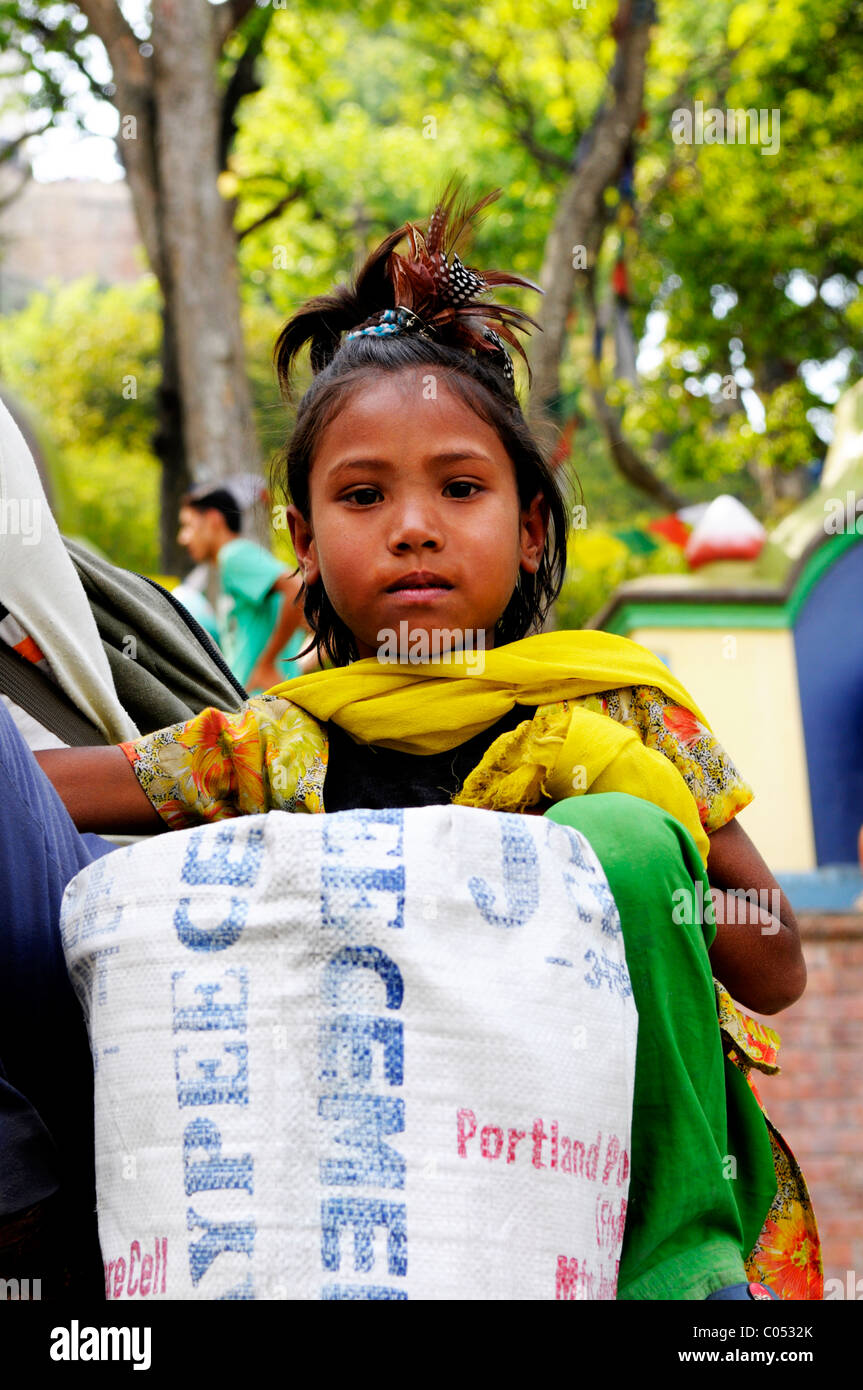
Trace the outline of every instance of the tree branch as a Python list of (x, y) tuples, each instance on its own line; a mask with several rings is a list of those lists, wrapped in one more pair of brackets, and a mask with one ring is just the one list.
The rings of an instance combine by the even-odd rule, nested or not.
[(5, 142), (0, 154), (0, 164), (11, 160), (22, 144), (32, 137), (44, 134), (51, 126), (53, 122), (53, 112), (45, 124), (35, 130), (25, 131), (13, 139)]
[(32, 168), (28, 164), (21, 172), (21, 176), (16, 186), (0, 198), (0, 213), (8, 207), (19, 197), (32, 178)]
[(113, 69), (122, 66), (127, 80), (142, 87), (150, 87), (150, 69), (139, 51), (139, 41), (114, 0), (76, 0), (78, 7), (87, 19), (90, 31), (101, 41), (107, 52)]
[[(118, 156), (125, 170), (141, 235), (151, 267), (162, 285), (166, 284), (167, 270), (163, 251), (159, 212), (160, 187), (156, 152), (155, 65), (139, 52), (139, 41), (114, 0), (78, 0), (79, 9), (87, 18), (90, 31), (104, 46), (110, 63), (115, 93), (112, 102), (121, 118), (121, 125), (115, 142)], [(136, 138), (124, 138), (122, 120), (132, 117), (136, 123)], [(165, 0), (155, 0), (154, 23)]]
[(280, 215), (283, 210), (301, 197), (308, 191), (305, 184), (301, 184), (281, 197), (271, 209), (259, 217), (246, 227), (236, 233), (238, 242), (245, 238)]
[(649, 468), (623, 433), (618, 413), (609, 406), (602, 387), (591, 385), (590, 392), (597, 420), (603, 431), (612, 461), (620, 474), (639, 490), (670, 510), (675, 511), (684, 505), (682, 498)]
[(534, 379), (531, 395), (531, 410), (535, 425), (541, 426), (542, 416), (559, 394), (559, 369), (566, 342), (568, 317), (574, 289), (576, 269), (573, 265), (573, 247), (586, 244), (591, 227), (596, 221), (606, 188), (617, 178), (628, 144), (632, 140), (642, 108), (646, 62), (652, 16), (652, 5), (622, 0), (613, 31), (618, 45), (610, 79), (614, 99), (601, 105), (577, 152), (578, 163), (562, 193), (554, 223), (548, 237), (540, 282), (546, 294), (539, 313), (543, 334), (534, 341), (531, 356)]
[(480, 77), (480, 83), (485, 82), (496, 92), (501, 102), (514, 118), (512, 130), (516, 138), (540, 166), (547, 170), (570, 171), (572, 161), (540, 142), (536, 134), (536, 114), (526, 98), (513, 92), (505, 83), (496, 65), (490, 65)]
[(214, 36), (217, 52), (221, 52), (227, 39), (231, 33), (239, 27), (245, 17), (255, 6), (255, 0), (224, 0), (219, 4), (213, 7), (213, 16)]
[(257, 79), (255, 71), (257, 61), (261, 53), (272, 15), (272, 10), (260, 10), (261, 20), (248, 37), (244, 51), (236, 63), (222, 98), (220, 117), (219, 150), (220, 169), (226, 167), (229, 152), (236, 134), (237, 125), (235, 117), (237, 107), (242, 98), (260, 91), (261, 84)]
[[(624, 434), (622, 427), (622, 412), (610, 406), (598, 375), (598, 363), (596, 380), (589, 379), (589, 387), (596, 418), (603, 432), (611, 459), (618, 472), (637, 489), (674, 512), (683, 505), (683, 500), (674, 490), (653, 472)], [(594, 270), (587, 272), (586, 298), (589, 309), (594, 339), (596, 334), (597, 316)]]
[[(436, 5), (436, 18), (438, 29), (438, 43), (430, 42), (425, 45), (425, 51), (448, 63), (452, 63), (452, 50), (446, 41), (443, 26), (448, 21), (448, 33), (461, 48), (462, 70), (477, 92), (482, 93), (486, 86), (491, 86), (508, 112), (517, 119), (511, 128), (514, 136), (541, 167), (551, 172), (570, 171), (570, 160), (541, 142), (536, 133), (537, 118), (535, 110), (527, 98), (513, 91), (500, 74), (499, 65), (484, 52), (475, 48), (464, 38), (459, 22), (463, 17), (460, 5), (449, 11), (444, 3)], [(507, 37), (508, 48), (512, 52), (518, 41), (509, 31)]]
[(81, 55), (75, 49), (74, 44), (64, 44), (58, 42), (59, 34), (36, 15), (20, 22), (25, 23), (28, 31), (41, 39), (46, 51), (61, 52), (65, 58), (71, 61), (87, 80), (93, 95), (103, 100), (111, 100), (105, 94), (103, 86), (94, 79)]
[[(652, 113), (659, 118), (688, 104), (689, 91), (695, 84), (709, 80), (719, 81), (715, 96), (716, 102), (724, 105), (730, 80), (730, 66), (750, 41), (751, 34), (735, 48), (724, 50), (713, 64), (708, 64), (694, 83), (692, 74), (688, 72), (673, 94)], [(663, 191), (678, 170), (689, 165), (697, 165), (697, 154), (693, 152), (691, 158), (687, 159), (684, 154), (685, 146), (677, 146), (665, 169), (639, 203), (639, 218), (648, 213), (659, 194)]]
[(527, 98), (513, 91), (507, 84), (501, 75), (498, 64), (462, 40), (467, 68), (476, 90), (481, 92), (487, 86), (494, 90), (502, 104), (514, 119), (511, 128), (514, 136), (542, 168), (551, 171), (568, 171), (571, 167), (569, 159), (540, 142), (536, 134), (536, 113)]

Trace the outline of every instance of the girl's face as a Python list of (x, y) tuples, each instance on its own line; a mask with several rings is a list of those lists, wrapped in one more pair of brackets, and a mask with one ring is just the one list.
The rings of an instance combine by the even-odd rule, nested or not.
[(471, 633), (475, 644), (494, 645), (494, 627), (512, 595), (520, 569), (533, 573), (540, 565), (548, 521), (548, 507), (540, 491), (525, 510), (519, 503), (514, 465), (495, 430), (447, 387), (442, 373), (412, 368), (384, 375), (357, 388), (325, 430), (315, 453), (309, 482), (310, 518), (307, 522), (294, 505), (287, 510), (296, 555), (308, 586), (321, 579), (333, 608), (355, 637), (360, 657), (374, 656), (391, 632), (428, 633)]

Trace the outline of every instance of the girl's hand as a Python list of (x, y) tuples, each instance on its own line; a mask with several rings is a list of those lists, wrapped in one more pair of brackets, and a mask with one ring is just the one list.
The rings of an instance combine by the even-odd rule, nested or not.
[[(718, 932), (709, 953), (715, 975), (741, 1005), (763, 1014), (774, 1014), (792, 1005), (805, 990), (807, 975), (799, 938), (799, 930), (791, 905), (745, 831), (734, 819), (711, 835), (707, 871), (711, 887), (721, 891), (713, 893)], [(748, 891), (749, 901), (743, 896)]]

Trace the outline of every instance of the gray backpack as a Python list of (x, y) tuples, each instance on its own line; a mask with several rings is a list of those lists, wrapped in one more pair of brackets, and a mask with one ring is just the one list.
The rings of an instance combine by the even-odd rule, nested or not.
[[(186, 720), (209, 706), (227, 710), (237, 709), (249, 696), (231, 672), (213, 641), (186, 609), (155, 581), (117, 567), (91, 553), (79, 543), (63, 539), (87, 596), (113, 676), (119, 700), (143, 734)], [(0, 640), (0, 691), (71, 747), (105, 744), (104, 735), (76, 708), (60, 688), (33, 665)]]

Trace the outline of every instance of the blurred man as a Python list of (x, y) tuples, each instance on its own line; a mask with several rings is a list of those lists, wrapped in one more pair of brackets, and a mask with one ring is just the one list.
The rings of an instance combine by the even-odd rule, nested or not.
[(302, 583), (299, 575), (291, 576), (285, 565), (260, 545), (240, 536), (241, 514), (235, 495), (224, 486), (208, 485), (193, 490), (183, 498), (179, 514), (179, 540), (196, 563), (208, 562), (217, 565), (221, 592), (215, 609), (219, 639), (225, 658), (238, 680), (253, 694), (267, 689), (299, 672), (296, 656), (309, 639), (299, 599)]

